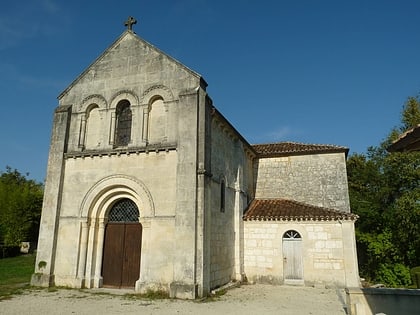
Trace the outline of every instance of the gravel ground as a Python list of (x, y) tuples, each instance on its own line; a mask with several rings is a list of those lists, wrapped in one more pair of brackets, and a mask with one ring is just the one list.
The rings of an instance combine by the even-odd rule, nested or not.
[(219, 297), (202, 301), (189, 301), (172, 299), (152, 300), (135, 298), (131, 295), (120, 295), (130, 291), (120, 291), (103, 289), (95, 290), (60, 289), (49, 293), (47, 289), (37, 290), (29, 290), (22, 294), (0, 302), (0, 314), (109, 314), (198, 314), (202, 315), (213, 314), (239, 314), (243, 315), (251, 314), (329, 315), (346, 314), (344, 305), (345, 295), (344, 290), (308, 287), (278, 286), (257, 284), (253, 285), (244, 285), (228, 290), (226, 294)]

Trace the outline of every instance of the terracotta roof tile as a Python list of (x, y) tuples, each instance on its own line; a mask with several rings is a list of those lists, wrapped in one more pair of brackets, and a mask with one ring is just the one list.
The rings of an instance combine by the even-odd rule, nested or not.
[(262, 144), (252, 145), (252, 147), (257, 153), (261, 157), (287, 156), (294, 155), (310, 154), (331, 153), (338, 153), (342, 152), (347, 155), (349, 150), (347, 147), (332, 145), (311, 144), (307, 144), (292, 142), (280, 142), (278, 143)]
[(292, 200), (284, 199), (254, 199), (248, 207), (243, 217), (245, 221), (304, 221), (326, 221), (349, 220), (355, 220), (359, 217), (354, 214), (321, 207), (315, 206)]
[(402, 152), (419, 151), (420, 149), (420, 124), (418, 124), (418, 125), (408, 130), (402, 134), (388, 147), (388, 151), (391, 152), (398, 152), (396, 151)]

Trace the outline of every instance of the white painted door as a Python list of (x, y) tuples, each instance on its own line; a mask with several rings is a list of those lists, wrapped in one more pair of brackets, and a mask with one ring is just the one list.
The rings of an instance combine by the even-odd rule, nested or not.
[(300, 282), (303, 281), (303, 270), (302, 247), (302, 240), (300, 234), (295, 231), (291, 230), (286, 232), (283, 236), (283, 270), (285, 283), (289, 281), (288, 280)]

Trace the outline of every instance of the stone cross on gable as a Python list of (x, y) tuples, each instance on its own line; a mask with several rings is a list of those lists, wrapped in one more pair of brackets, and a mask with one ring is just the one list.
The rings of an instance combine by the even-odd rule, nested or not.
[(134, 17), (130, 16), (129, 16), (127, 20), (124, 25), (128, 28), (127, 29), (131, 31), (133, 26), (133, 25), (137, 23), (137, 21)]

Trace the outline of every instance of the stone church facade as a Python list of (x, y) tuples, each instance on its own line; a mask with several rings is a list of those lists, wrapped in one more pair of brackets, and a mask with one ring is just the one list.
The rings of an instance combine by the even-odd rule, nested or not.
[(201, 76), (142, 39), (129, 28), (59, 95), (59, 104), (54, 113), (54, 117), (35, 270), (32, 285), (97, 288), (102, 287), (131, 287), (137, 291), (164, 290), (173, 297), (194, 298), (205, 296), (213, 289), (234, 281), (262, 281), (274, 283), (312, 284), (317, 283), (340, 286), (359, 286), (354, 230), (355, 215), (350, 213), (345, 162), (348, 148), (329, 145), (312, 145), (287, 142), (272, 144), (250, 145), (215, 107), (206, 91), (207, 83)]

